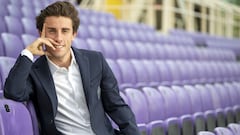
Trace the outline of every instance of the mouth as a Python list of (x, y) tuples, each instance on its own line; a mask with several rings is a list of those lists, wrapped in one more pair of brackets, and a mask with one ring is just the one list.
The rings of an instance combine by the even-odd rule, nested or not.
[(60, 49), (64, 47), (64, 45), (55, 45), (53, 46), (57, 49)]

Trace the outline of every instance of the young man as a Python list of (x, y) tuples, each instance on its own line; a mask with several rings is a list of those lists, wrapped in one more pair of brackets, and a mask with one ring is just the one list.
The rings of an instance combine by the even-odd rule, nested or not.
[[(72, 40), (76, 37), (79, 21), (77, 10), (68, 2), (55, 2), (42, 10), (40, 14), (36, 19), (38, 29), (41, 36), (31, 44), (26, 47), (18, 58), (14, 66), (11, 70), (5, 84), (4, 91), (4, 97), (19, 101), (25, 101), (32, 100), (34, 104), (40, 125), (40, 133), (44, 135), (113, 135), (117, 134), (130, 135), (140, 135), (136, 124), (134, 115), (127, 104), (126, 105), (121, 97), (120, 97), (116, 79), (101, 53), (92, 51), (82, 50), (71, 47)], [(119, 127), (120, 131), (114, 130), (106, 114), (107, 114), (116, 122)], [(33, 56), (41, 56), (35, 61), (33, 61)]]

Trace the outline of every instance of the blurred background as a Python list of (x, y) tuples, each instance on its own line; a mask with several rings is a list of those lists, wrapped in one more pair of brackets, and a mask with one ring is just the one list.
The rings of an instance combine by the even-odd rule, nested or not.
[(144, 23), (156, 29), (160, 32), (166, 34), (172, 29), (178, 29), (185, 30), (189, 32), (199, 32), (207, 34), (227, 37), (232, 38), (240, 38), (240, 0), (82, 0), (78, 1), (81, 7), (100, 11), (109, 12), (113, 14), (118, 19), (127, 22)]

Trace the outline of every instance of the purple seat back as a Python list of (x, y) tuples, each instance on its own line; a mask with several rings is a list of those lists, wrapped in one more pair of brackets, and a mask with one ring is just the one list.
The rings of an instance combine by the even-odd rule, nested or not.
[(127, 59), (129, 57), (128, 50), (126, 46), (126, 44), (125, 44), (119, 40), (115, 40), (114, 39), (113, 44), (115, 47), (118, 55), (117, 58), (123, 59), (121, 58)]
[(122, 76), (122, 82), (125, 83), (129, 83), (134, 85), (134, 83), (135, 85), (137, 81), (135, 69), (134, 68), (130, 61), (122, 59), (118, 59), (117, 62), (121, 70)]
[(167, 117), (165, 117), (165, 112), (163, 108), (164, 106), (164, 100), (162, 96), (159, 92), (159, 91), (153, 88), (149, 87), (143, 87), (142, 90), (147, 100), (148, 105), (149, 109), (149, 119), (150, 121), (163, 120)]
[(197, 135), (215, 135), (215, 134), (209, 131), (200, 131), (200, 133), (199, 131)]
[(178, 111), (180, 111), (176, 108), (178, 108), (178, 104), (176, 104), (177, 102), (177, 97), (174, 91), (169, 87), (163, 86), (159, 86), (158, 89), (159, 91), (163, 97), (165, 102), (163, 103), (165, 103), (163, 108), (164, 108), (166, 116), (166, 118), (175, 117), (179, 116), (178, 115)]
[(89, 47), (87, 43), (85, 42), (87, 41), (81, 38), (76, 37), (73, 41), (72, 44), (72, 46), (80, 49), (87, 49), (85, 50), (89, 49)]
[(229, 129), (225, 127), (217, 127), (214, 129), (214, 133), (217, 135), (234, 135), (233, 132)]
[(202, 105), (201, 96), (199, 96), (200, 94), (199, 90), (194, 87), (191, 85), (185, 85), (184, 87), (190, 98), (191, 107), (192, 109), (192, 113), (198, 112), (202, 112)]
[(199, 84), (195, 86), (196, 90), (198, 90), (200, 92), (201, 102), (202, 100), (203, 111), (212, 110), (214, 109), (212, 99), (211, 94), (209, 94), (209, 90), (205, 87), (203, 85), (199, 85)]
[(173, 86), (171, 87), (176, 94), (177, 99), (177, 103), (176, 103), (181, 109), (178, 110), (179, 116), (185, 115), (186, 114), (190, 114), (192, 113), (191, 102), (189, 99), (190, 99), (190, 97), (187, 92), (183, 87), (177, 86)]
[(22, 34), (21, 36), (24, 46), (26, 47), (37, 39), (37, 36), (32, 35), (28, 34)]
[(28, 101), (26, 106), (29, 112), (31, 117), (32, 123), (34, 134), (35, 135), (39, 135), (38, 121), (35, 109), (33, 104), (32, 101)]
[(38, 30), (36, 28), (36, 24), (34, 19), (26, 18), (22, 18), (21, 20), (23, 27), (24, 33), (36, 36), (39, 36)]
[(23, 103), (17, 102), (10, 100), (4, 99), (0, 99), (0, 126), (1, 124), (0, 130), (0, 134), (3, 135), (21, 135), (19, 134), (26, 135), (33, 135), (33, 128), (32, 124), (31, 117), (26, 107)]
[(117, 80), (119, 85), (123, 84), (122, 83), (122, 75), (120, 67), (118, 65), (115, 60), (109, 59), (107, 59), (107, 62), (109, 65)]
[(116, 59), (118, 54), (117, 55), (117, 51), (115, 47), (111, 41), (109, 40), (101, 39), (100, 42), (102, 46), (104, 52), (104, 56), (107, 58), (114, 59)]
[(0, 89), (3, 89), (3, 86), (5, 82), (5, 80), (7, 77), (10, 70), (14, 64), (16, 60), (16, 59), (10, 57), (6, 57), (2, 56), (1, 58), (0, 56), (0, 76), (1, 74), (0, 78), (1, 78), (0, 80), (2, 80), (2, 82), (0, 82), (1, 83), (0, 86), (1, 86)]
[(129, 59), (139, 59), (139, 54), (137, 50), (137, 48), (134, 42), (129, 41), (125, 41), (124, 43), (128, 51), (129, 57)]
[[(11, 33), (19, 36), (24, 33), (23, 27), (20, 19), (12, 16), (6, 16), (5, 15), (4, 20), (6, 24), (8, 33)], [(19, 23), (16, 23), (17, 22)]]
[(139, 124), (142, 123), (147, 123), (149, 122), (149, 118), (147, 101), (144, 95), (140, 90), (131, 88), (126, 88), (124, 91), (129, 100), (130, 105), (131, 103), (131, 108), (135, 115), (137, 123)]
[(234, 135), (240, 135), (240, 124), (234, 123), (230, 123), (229, 125), (228, 123), (228, 128), (232, 131)]
[(146, 68), (145, 65), (144, 65), (142, 60), (139, 60), (133, 59), (129, 61), (131, 62), (136, 73), (137, 81), (139, 83), (143, 83), (141, 82), (148, 83), (149, 81), (149, 75), (147, 71), (146, 72)]
[(20, 53), (24, 48), (24, 46), (21, 39), (17, 36), (13, 34), (9, 33), (2, 33), (1, 36), (3, 42), (5, 54), (5, 56), (16, 58), (20, 55)]

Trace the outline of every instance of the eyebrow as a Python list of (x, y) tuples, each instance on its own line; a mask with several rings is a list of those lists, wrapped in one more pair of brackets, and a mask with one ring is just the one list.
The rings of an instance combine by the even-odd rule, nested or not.
[[(49, 30), (56, 30), (56, 28), (50, 27), (46, 28)], [(70, 28), (62, 28), (62, 30), (70, 30)]]

